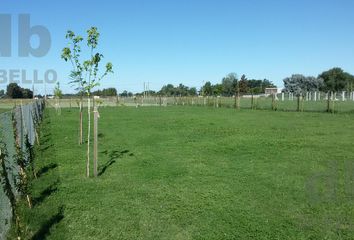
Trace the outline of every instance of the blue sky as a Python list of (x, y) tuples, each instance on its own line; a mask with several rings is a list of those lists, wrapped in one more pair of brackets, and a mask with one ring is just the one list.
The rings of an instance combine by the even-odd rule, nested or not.
[[(143, 82), (150, 82), (151, 90), (157, 90), (167, 83), (177, 84), (181, 83), (199, 88), (205, 81), (220, 82), (223, 76), (231, 72), (236, 72), (239, 76), (245, 73), (248, 78), (269, 79), (281, 88), (283, 78), (295, 73), (316, 76), (323, 71), (336, 66), (341, 67), (346, 71), (354, 74), (354, 0), (266, 0), (180, 0), (176, 1), (160, 0), (95, 1), (1, 0), (0, 9), (2, 14), (12, 14), (13, 57), (1, 57), (1, 69), (25, 69), (28, 75), (32, 75), (34, 69), (38, 69), (40, 77), (48, 69), (55, 69), (64, 92), (74, 92), (68, 83), (68, 76), (71, 66), (60, 59), (61, 49), (67, 45), (65, 38), (66, 30), (70, 29), (84, 36), (88, 27), (97, 26), (101, 34), (99, 51), (105, 55), (104, 61), (112, 61), (116, 73), (103, 81), (101, 87), (117, 87), (119, 91), (126, 90), (135, 92), (143, 90)], [(26, 58), (17, 58), (17, 18), (20, 13), (27, 13), (31, 15), (31, 25), (44, 25), (50, 32), (52, 40), (51, 49), (46, 56), (39, 58), (32, 57)], [(35, 90), (43, 93), (43, 86), (36, 84)], [(53, 86), (48, 86), (48, 92), (52, 91)], [(0, 84), (0, 88), (5, 88), (6, 84)], [(32, 42), (36, 46), (36, 37)]]

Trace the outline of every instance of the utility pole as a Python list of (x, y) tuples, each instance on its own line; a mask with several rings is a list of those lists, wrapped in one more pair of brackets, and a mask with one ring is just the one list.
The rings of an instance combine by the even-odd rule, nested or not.
[(149, 97), (150, 90), (149, 86), (149, 82), (147, 82), (147, 97)]
[(144, 81), (144, 87), (143, 94), (143, 98), (147, 97), (146, 96), (146, 83)]

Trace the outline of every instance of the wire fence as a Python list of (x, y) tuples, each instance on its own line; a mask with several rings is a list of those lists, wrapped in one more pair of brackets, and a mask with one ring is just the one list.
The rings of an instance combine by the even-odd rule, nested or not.
[(36, 138), (38, 138), (37, 129), (42, 117), (44, 106), (44, 101), (35, 101), (26, 105), (18, 105), (13, 110), (0, 114), (0, 151), (1, 149), (0, 160), (1, 165), (0, 172), (0, 239), (4, 239), (14, 220), (15, 208), (19, 198), (20, 198), (23, 190), (22, 181), (25, 169), (21, 168), (22, 163), (25, 168), (29, 167), (31, 158), (30, 148), (35, 144)]
[[(136, 107), (147, 106), (198, 106), (213, 107), (217, 108), (221, 107), (232, 108), (237, 107), (241, 109), (254, 109), (267, 110), (290, 111), (295, 111), (322, 112), (327, 111), (329, 107), (335, 112), (354, 112), (354, 92), (340, 92), (330, 93), (315, 91), (317, 92), (308, 92), (298, 99), (293, 93), (279, 93), (272, 95), (241, 95), (239, 99), (234, 96), (229, 97), (217, 96), (190, 96), (186, 97), (178, 96), (154, 96), (112, 97), (96, 98), (95, 103), (103, 107), (126, 106), (132, 106)], [(64, 98), (62, 99), (46, 99), (47, 107), (62, 108), (78, 108), (80, 105), (80, 98)], [(9, 109), (21, 105), (26, 105), (35, 101), (31, 99), (24, 100), (20, 99), (2, 99), (0, 102), (0, 113), (5, 109)], [(82, 100), (83, 107), (87, 107), (87, 98)], [(328, 106), (328, 99), (330, 99), (330, 106)]]
[[(205, 97), (200, 96), (186, 97), (178, 96), (166, 97), (162, 96), (132, 97), (114, 97), (96, 98), (95, 103), (103, 107), (126, 106), (140, 107), (147, 106), (160, 106), (164, 107), (171, 106), (195, 106), (221, 108), (233, 108), (261, 110), (293, 111), (324, 112), (329, 110), (332, 112), (341, 112), (345, 113), (354, 112), (354, 93), (347, 93), (343, 92), (330, 94), (321, 92), (309, 92), (299, 98), (291, 93), (280, 93), (272, 95), (243, 95), (239, 97), (232, 96), (232, 97), (213, 96)], [(47, 100), (48, 106), (57, 108), (59, 106), (62, 108), (75, 108), (79, 107), (80, 99), (70, 98), (57, 100), (51, 99)], [(87, 99), (82, 99), (83, 107), (87, 107)]]

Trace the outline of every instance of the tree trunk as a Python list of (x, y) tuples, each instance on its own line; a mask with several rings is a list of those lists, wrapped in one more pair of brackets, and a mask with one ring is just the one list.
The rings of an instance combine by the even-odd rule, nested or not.
[(97, 177), (98, 173), (97, 169), (98, 167), (98, 110), (96, 106), (94, 109), (94, 176)]
[(88, 127), (87, 144), (87, 155), (86, 172), (86, 176), (89, 177), (90, 175), (90, 138), (91, 122), (91, 113), (90, 100), (90, 96), (88, 96)]
[(300, 96), (297, 96), (297, 112), (300, 112)]
[(79, 115), (79, 145), (82, 145), (83, 141), (83, 115), (82, 108), (83, 108), (82, 104), (82, 100), (81, 98), (79, 105), (79, 109), (80, 107), (79, 112), (80, 110)]
[(252, 92), (251, 99), (251, 109), (254, 109), (254, 96)]
[(238, 86), (237, 95), (237, 108), (239, 111), (240, 107), (240, 90)]
[(335, 96), (334, 92), (331, 92), (331, 97), (332, 105), (332, 109), (331, 110), (333, 114), (335, 111)]

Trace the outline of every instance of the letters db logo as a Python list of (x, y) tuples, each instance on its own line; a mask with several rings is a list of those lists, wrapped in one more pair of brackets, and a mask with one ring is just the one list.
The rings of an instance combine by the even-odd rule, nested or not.
[[(39, 58), (45, 56), (49, 51), (51, 47), (51, 36), (49, 31), (45, 26), (39, 25), (31, 26), (29, 14), (20, 14), (18, 17), (18, 53), (17, 53), (19, 57), (27, 57), (31, 56)], [(12, 36), (12, 18), (11, 14), (0, 14), (0, 57), (13, 57), (12, 48)], [(37, 36), (39, 40), (38, 46), (34, 48), (31, 44), (31, 39), (33, 36)]]

